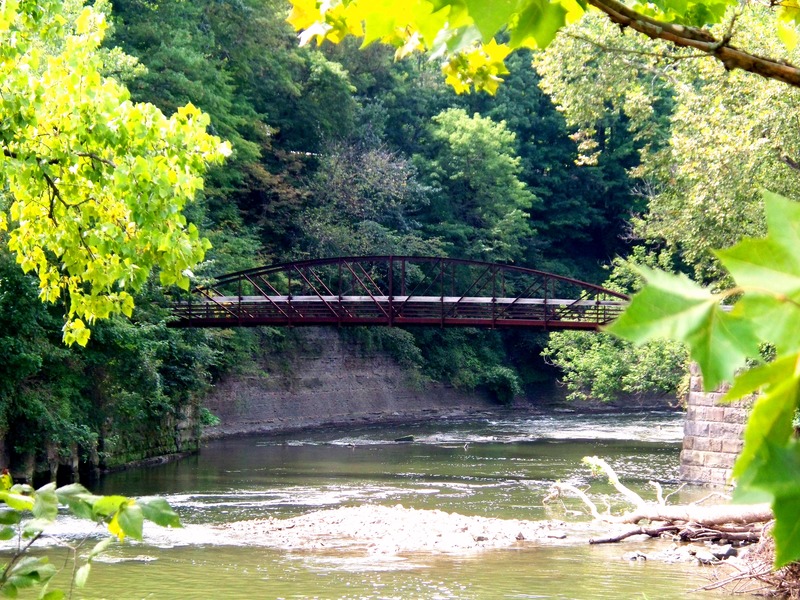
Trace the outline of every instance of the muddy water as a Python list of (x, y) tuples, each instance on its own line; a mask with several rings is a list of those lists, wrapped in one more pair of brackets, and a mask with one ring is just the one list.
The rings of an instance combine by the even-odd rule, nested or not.
[[(606, 458), (629, 486), (649, 495), (648, 480), (659, 479), (667, 490), (676, 488), (682, 416), (670, 414), (591, 416), (562, 414), (544, 417), (486, 416), (467, 421), (439, 421), (414, 425), (340, 429), (281, 436), (250, 437), (212, 442), (197, 456), (176, 463), (107, 476), (97, 492), (164, 495), (192, 528), (192, 535), (179, 538), (153, 531), (146, 542), (112, 550), (93, 570), (86, 597), (125, 599), (152, 598), (402, 598), (438, 599), (461, 598), (677, 599), (708, 582), (709, 570), (691, 565), (624, 561), (621, 556), (630, 550), (659, 547), (660, 542), (630, 542), (606, 546), (588, 546), (588, 532), (577, 529), (565, 539), (457, 556), (434, 554), (375, 555), (345, 550), (286, 551), (246, 545), (219, 545), (208, 525), (269, 516), (284, 518), (319, 510), (367, 503), (449, 511), (467, 515), (524, 519), (560, 519), (575, 523), (589, 520), (571, 512), (582, 508), (575, 502), (545, 506), (541, 501), (555, 480), (590, 486), (593, 494), (606, 495), (611, 506), (621, 506), (621, 501), (579, 463), (583, 456), (596, 455)], [(686, 500), (703, 493), (699, 490), (685, 490), (678, 494)], [(414, 443), (396, 443), (394, 439), (413, 434)], [(704, 591), (695, 598), (720, 597)]]

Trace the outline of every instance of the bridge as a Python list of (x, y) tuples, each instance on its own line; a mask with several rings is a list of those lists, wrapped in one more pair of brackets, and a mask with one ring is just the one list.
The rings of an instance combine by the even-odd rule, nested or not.
[(188, 299), (172, 304), (173, 327), (300, 326), (338, 325), (471, 327), (492, 328), (523, 328), (543, 330), (596, 330), (616, 318), (628, 303), (628, 296), (592, 284), (545, 272), (516, 266), (438, 257), (384, 256), (364, 256), (308, 260), (265, 266), (220, 276), (210, 285), (194, 287)]

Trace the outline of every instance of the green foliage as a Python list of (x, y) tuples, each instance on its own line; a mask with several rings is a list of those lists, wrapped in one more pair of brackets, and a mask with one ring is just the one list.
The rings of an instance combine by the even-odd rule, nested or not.
[(502, 404), (511, 404), (515, 397), (522, 395), (523, 391), (521, 386), (519, 377), (516, 372), (512, 368), (504, 366), (491, 366), (482, 373), (482, 386), (486, 388), (492, 396)]
[[(629, 309), (609, 330), (638, 343), (665, 334), (687, 343), (702, 370), (706, 389), (713, 389), (725, 380), (734, 382), (726, 398), (733, 400), (760, 391), (746, 428), (744, 449), (734, 468), (738, 495), (743, 498), (766, 497), (771, 500), (775, 515), (776, 565), (782, 565), (800, 558), (800, 539), (797, 534), (800, 502), (800, 453), (792, 422), (798, 406), (800, 347), (795, 331), (800, 295), (800, 270), (796, 250), (800, 241), (800, 206), (775, 194), (765, 193), (768, 236), (761, 239), (747, 239), (728, 250), (718, 252), (719, 259), (737, 286), (715, 294), (694, 284), (684, 277), (646, 270), (647, 286), (635, 296)], [(762, 344), (774, 345), (776, 353), (773, 361), (740, 373), (746, 359), (757, 359)], [(737, 299), (729, 312), (721, 303)]]
[(93, 331), (93, 342), (86, 348), (65, 348), (61, 342), (62, 317), (56, 308), (38, 302), (36, 282), (32, 276), (23, 274), (8, 251), (0, 249), (0, 345), (5, 355), (0, 364), (0, 429), (8, 441), (6, 451), (16, 465), (31, 457), (40, 464), (53, 456), (65, 459), (74, 454), (84, 459), (101, 449), (101, 461), (112, 461), (110, 438), (117, 436), (137, 452), (129, 460), (144, 458), (147, 452), (176, 452), (173, 420), (192, 413), (194, 406), (215, 375), (251, 356), (252, 344), (238, 341), (248, 337), (247, 333), (188, 331), (168, 329), (164, 323), (168, 312), (157, 305), (165, 301), (156, 282), (151, 280), (138, 298), (132, 321), (117, 316), (97, 323)]
[(90, 335), (86, 325), (115, 314), (131, 315), (134, 304), (132, 293), (141, 289), (152, 269), (158, 269), (162, 284), (189, 287), (188, 270), (201, 260), (207, 244), (180, 212), (203, 185), (202, 176), (210, 163), (218, 162), (230, 152), (228, 145), (206, 132), (208, 117), (189, 104), (168, 118), (153, 105), (132, 103), (124, 86), (102, 75), (102, 54), (97, 52), (106, 28), (103, 14), (90, 7), (66, 13), (61, 2), (50, 1), (40, 5), (5, 3), (0, 10), (0, 35), (3, 51), (0, 114), (4, 125), (0, 131), (0, 176), (4, 190), (0, 218), (0, 230), (9, 228), (8, 246), (25, 272), (34, 271), (39, 277), (40, 299), (51, 303), (66, 295), (69, 301), (63, 335), (65, 343), (85, 345)]
[[(503, 61), (513, 47), (528, 47), (545, 46), (564, 23), (584, 11), (577, 2), (566, 0), (558, 3), (522, 2), (491, 3), (479, 0), (463, 3), (406, 3), (398, 1), (378, 5), (368, 2), (333, 3), (321, 7), (316, 0), (294, 0), (289, 20), (296, 29), (303, 30), (300, 41), (307, 42), (313, 39), (338, 42), (348, 35), (363, 36), (366, 44), (378, 40), (397, 48), (396, 56), (401, 57), (420, 49), (428, 49), (434, 54), (451, 54), (443, 69), (449, 83), (460, 93), (469, 90), (471, 86), (492, 92), (496, 90), (502, 76), (508, 73)], [(492, 38), (502, 29), (506, 30), (510, 44), (499, 44)]]
[[(742, 11), (733, 0), (663, 0), (653, 3), (636, 3), (632, 6), (612, 0), (542, 2), (538, 0), (515, 0), (499, 3), (486, 0), (424, 2), (396, 0), (376, 5), (368, 0), (322, 2), (318, 0), (292, 0), (292, 11), (288, 20), (300, 32), (301, 43), (329, 41), (338, 43), (348, 36), (363, 37), (365, 45), (379, 40), (396, 48), (395, 56), (401, 58), (415, 51), (426, 51), (443, 62), (442, 69), (447, 81), (458, 93), (469, 92), (472, 86), (493, 94), (508, 71), (503, 61), (514, 48), (545, 48), (566, 25), (581, 19), (588, 4), (598, 9), (603, 18), (623, 28), (629, 28), (650, 38), (667, 40), (679, 47), (686, 47), (717, 58), (729, 69), (739, 68), (800, 86), (800, 79), (796, 67), (780, 68), (780, 56), (766, 58), (758, 53), (758, 44), (742, 51), (737, 42), (737, 54), (718, 51), (728, 45), (733, 37), (736, 19)], [(768, 29), (776, 33), (790, 49), (797, 44), (798, 9), (788, 6), (773, 14)], [(701, 27), (721, 24), (726, 18), (731, 18), (728, 30), (717, 36)]]
[[(530, 209), (532, 228), (537, 232), (526, 240), (525, 262), (543, 270), (594, 281), (598, 262), (607, 261), (608, 257), (627, 250), (625, 235), (630, 214), (641, 209), (642, 201), (630, 192), (637, 181), (627, 172), (638, 165), (639, 153), (627, 128), (627, 117), (608, 111), (596, 124), (596, 137), (603, 141), (604, 151), (593, 164), (581, 163), (578, 148), (564, 117), (541, 88), (542, 80), (537, 70), (530, 68), (532, 58), (543, 56), (541, 52), (518, 51), (507, 60), (511, 73), (493, 98), (483, 94), (471, 96), (465, 100), (471, 109), (497, 122), (504, 121), (507, 129), (515, 133), (514, 148), (521, 161), (519, 177), (538, 198)], [(561, 67), (558, 72), (559, 80), (566, 79), (569, 73)], [(573, 97), (582, 91), (570, 89)], [(584, 64), (580, 72), (591, 68)]]
[(205, 427), (213, 427), (219, 425), (221, 422), (220, 418), (213, 414), (210, 410), (205, 407), (201, 407), (199, 419), (200, 419), (200, 424)]
[[(667, 395), (675, 398), (684, 390), (688, 374), (688, 351), (683, 344), (660, 339), (637, 346), (630, 342), (602, 333), (573, 332), (552, 332), (542, 353), (544, 360), (560, 369), (562, 382), (567, 387), (569, 400), (586, 400), (591, 399), (607, 402), (630, 396)], [(607, 280), (603, 283), (604, 287), (627, 294), (639, 290), (645, 283), (640, 273), (643, 266), (673, 271), (669, 253), (662, 252), (656, 254), (641, 246), (636, 246), (627, 259), (617, 258)]]
[(436, 255), (442, 253), (435, 240), (428, 240), (421, 236), (418, 223), (413, 218), (427, 203), (427, 190), (419, 183), (416, 172), (410, 162), (382, 145), (372, 146), (354, 141), (331, 144), (320, 157), (318, 170), (310, 188), (313, 201), (303, 214), (303, 227), (306, 237), (302, 245), (307, 253), (314, 257), (349, 256), (376, 254)]
[[(115, 541), (123, 541), (127, 536), (141, 541), (144, 520), (166, 527), (181, 527), (179, 518), (166, 501), (160, 498), (148, 498), (134, 499), (122, 496), (95, 496), (78, 483), (57, 488), (53, 482), (35, 490), (28, 485), (14, 484), (5, 470), (1, 482), (0, 499), (7, 508), (0, 510), (0, 538), (7, 540), (18, 538), (17, 548), (0, 573), (0, 593), (5, 597), (16, 598), (21, 589), (38, 588), (40, 598), (51, 600), (65, 597), (63, 590), (49, 589), (50, 580), (62, 569), (71, 565), (73, 574), (69, 595), (72, 598), (72, 586), (79, 588), (85, 587), (93, 561)], [(30, 556), (30, 549), (57, 517), (60, 508), (66, 509), (76, 517), (107, 525), (110, 536), (95, 544), (81, 566), (77, 551), (89, 538), (68, 545), (71, 550), (71, 558), (59, 569), (45, 556)]]
[(687, 357), (685, 347), (681, 344), (659, 340), (637, 347), (630, 343), (606, 334), (589, 334), (581, 332), (558, 332), (552, 334), (542, 355), (548, 362), (562, 370), (562, 380), (569, 392), (568, 400), (586, 400), (591, 399), (607, 402), (618, 399), (622, 396), (669, 395), (675, 397), (681, 387), (687, 368)]
[(422, 371), (425, 376), (436, 381), (447, 381), (458, 388), (471, 391), (481, 389), (487, 391), (502, 403), (510, 403), (513, 397), (522, 393), (522, 383), (516, 370), (504, 364), (507, 360), (501, 337), (495, 332), (480, 331), (469, 329), (424, 329), (414, 332), (423, 358)]
[[(731, 246), (744, 236), (764, 233), (763, 208), (759, 191), (762, 186), (793, 198), (800, 190), (791, 157), (798, 155), (798, 138), (792, 128), (785, 127), (786, 114), (792, 114), (798, 92), (776, 82), (754, 78), (740, 72), (728, 73), (710, 62), (693, 60), (664, 44), (633, 36), (620, 36), (617, 28), (600, 17), (582, 19), (534, 60), (543, 77), (543, 84), (572, 125), (579, 128), (578, 135), (586, 158), (602, 160), (600, 129), (609, 114), (618, 115), (636, 141), (641, 164), (628, 166), (638, 180), (637, 190), (647, 201), (647, 206), (633, 206), (632, 236), (666, 248), (693, 270), (697, 280), (708, 283), (725, 278), (711, 249)], [(737, 37), (747, 44), (757, 45), (763, 54), (781, 53), (781, 42), (769, 31), (770, 12), (746, 11), (736, 21)]]
[(344, 339), (354, 342), (365, 355), (371, 355), (377, 352), (386, 352), (403, 367), (408, 371), (412, 378), (417, 377), (424, 362), (423, 354), (417, 345), (414, 335), (407, 330), (396, 328), (382, 328), (356, 327), (343, 330), (342, 335)]
[(520, 259), (524, 240), (532, 234), (529, 223), (529, 212), (536, 199), (519, 178), (520, 160), (514, 153), (514, 134), (507, 129), (504, 123), (497, 123), (476, 113), (471, 118), (463, 109), (448, 109), (435, 116), (429, 144), (424, 155), (416, 156), (416, 163), (424, 174), (429, 185), (434, 189), (425, 220), (429, 222), (431, 234), (443, 238), (451, 251), (462, 257), (498, 261), (511, 261)]

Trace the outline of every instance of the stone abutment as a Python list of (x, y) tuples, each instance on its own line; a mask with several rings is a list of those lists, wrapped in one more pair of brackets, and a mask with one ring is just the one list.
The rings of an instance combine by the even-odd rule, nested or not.
[(690, 389), (688, 398), (680, 465), (680, 477), (685, 482), (714, 485), (729, 485), (733, 465), (743, 446), (743, 432), (753, 400), (748, 400), (731, 403), (720, 403), (726, 390), (722, 389), (712, 392), (704, 392), (700, 373), (697, 365), (692, 365)]

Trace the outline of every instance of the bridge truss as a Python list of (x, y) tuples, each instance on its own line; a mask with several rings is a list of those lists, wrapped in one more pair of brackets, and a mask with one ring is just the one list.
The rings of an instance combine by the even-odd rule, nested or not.
[(174, 327), (197, 327), (349, 325), (398, 326), (417, 325), (447, 327), (458, 326), (499, 328), (519, 327), (546, 330), (595, 330), (616, 318), (627, 304), (627, 296), (588, 283), (540, 271), (515, 266), (437, 257), (365, 256), (310, 260), (261, 267), (218, 277), (214, 284), (194, 288), (189, 299), (173, 303)]

